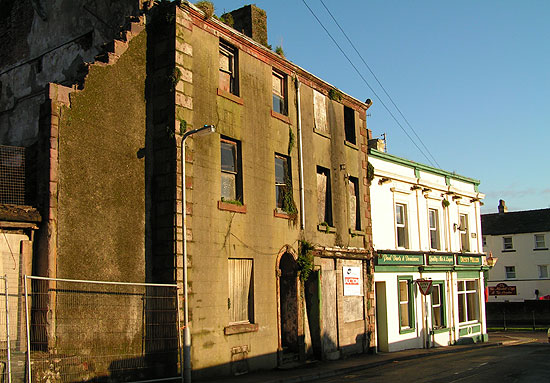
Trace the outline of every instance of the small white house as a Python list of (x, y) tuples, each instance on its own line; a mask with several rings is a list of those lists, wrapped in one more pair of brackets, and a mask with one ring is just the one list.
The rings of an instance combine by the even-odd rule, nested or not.
[(550, 295), (550, 209), (542, 209), (512, 212), (508, 212), (504, 201), (500, 200), (498, 213), (482, 215), (483, 237), (484, 252), (499, 260), (490, 271), (488, 277), (489, 302), (531, 300)]
[[(370, 183), (373, 244), (375, 252), (375, 286), (378, 350), (386, 352), (415, 348), (426, 348), (451, 345), (457, 342), (485, 341), (487, 337), (485, 318), (485, 290), (484, 271), (488, 269), (482, 249), (480, 213), (480, 200), (485, 196), (478, 191), (479, 181), (404, 159), (385, 153), (380, 140), (369, 140), (369, 161), (374, 169), (374, 177)], [(421, 290), (431, 284), (432, 288), (425, 296)]]

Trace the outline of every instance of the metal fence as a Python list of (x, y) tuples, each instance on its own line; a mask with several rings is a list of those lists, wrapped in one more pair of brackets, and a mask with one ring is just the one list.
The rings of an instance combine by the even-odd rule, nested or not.
[(0, 145), (0, 203), (5, 204), (25, 205), (25, 148), (23, 147), (8, 146)]
[(177, 285), (143, 284), (55, 279), (25, 276), (25, 301), (27, 316), (27, 346), (26, 381), (31, 382), (112, 382), (126, 382), (175, 380), (182, 378), (180, 366), (181, 354), (178, 294)]

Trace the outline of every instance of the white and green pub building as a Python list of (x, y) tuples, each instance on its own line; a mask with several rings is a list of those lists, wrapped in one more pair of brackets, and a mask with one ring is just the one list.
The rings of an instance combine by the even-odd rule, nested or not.
[(376, 307), (376, 335), (378, 351), (386, 352), (417, 348), (427, 348), (483, 341), (487, 340), (485, 313), (486, 284), (484, 275), (488, 267), (482, 248), (480, 213), (481, 199), (485, 196), (478, 191), (479, 181), (429, 166), (407, 160), (385, 153), (383, 141), (374, 139), (369, 141), (369, 162), (375, 170), (370, 187), (373, 245), (375, 254), (374, 261), (374, 271)]

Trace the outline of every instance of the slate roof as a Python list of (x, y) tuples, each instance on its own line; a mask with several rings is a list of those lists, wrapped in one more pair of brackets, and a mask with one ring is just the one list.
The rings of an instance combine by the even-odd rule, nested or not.
[(530, 210), (514, 212), (487, 214), (481, 215), (482, 231), (483, 235), (501, 235), (508, 234), (531, 233), (543, 232), (550, 231), (550, 209), (539, 209), (537, 210)]

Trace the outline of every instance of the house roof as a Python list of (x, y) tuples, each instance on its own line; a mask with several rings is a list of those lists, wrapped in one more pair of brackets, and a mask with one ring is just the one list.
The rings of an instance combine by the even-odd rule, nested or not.
[(482, 231), (484, 235), (497, 235), (508, 234), (531, 233), (550, 231), (550, 209), (539, 209), (537, 210), (528, 210), (524, 211), (500, 213), (486, 214), (481, 215)]

